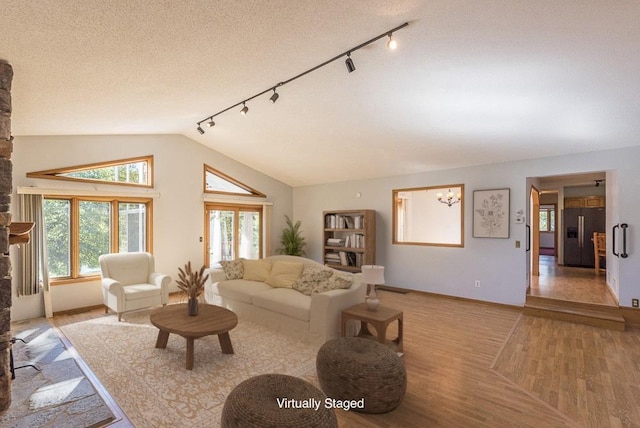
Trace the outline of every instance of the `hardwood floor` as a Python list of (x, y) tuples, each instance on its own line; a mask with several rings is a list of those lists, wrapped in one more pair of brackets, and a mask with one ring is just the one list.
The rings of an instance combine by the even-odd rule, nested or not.
[(540, 256), (539, 268), (540, 276), (533, 276), (529, 293), (532, 296), (538, 296), (568, 301), (600, 304), (612, 306), (618, 306), (617, 302), (608, 289), (606, 282), (606, 275), (602, 274), (596, 277), (594, 269), (573, 267), (557, 266), (555, 256)]
[[(606, 331), (598, 328), (522, 315), (521, 309), (417, 293), (402, 294), (379, 290), (380, 304), (404, 310), (404, 359), (408, 377), (406, 396), (400, 406), (391, 413), (376, 415), (337, 411), (341, 427), (406, 427), (421, 426), (454, 427), (620, 427), (640, 426), (640, 365), (640, 329), (630, 329), (625, 332)], [(102, 310), (96, 309), (88, 312), (54, 317), (53, 323), (58, 326), (84, 319), (105, 316)], [(393, 325), (387, 337), (394, 337)]]

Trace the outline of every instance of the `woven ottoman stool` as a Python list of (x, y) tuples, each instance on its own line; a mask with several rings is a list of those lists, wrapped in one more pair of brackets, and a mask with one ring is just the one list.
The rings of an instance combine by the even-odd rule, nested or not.
[(367, 413), (385, 413), (393, 410), (401, 403), (406, 391), (406, 370), (400, 357), (388, 347), (370, 339), (351, 337), (346, 338), (342, 337), (327, 342), (319, 349), (316, 361), (317, 374), (321, 388), (329, 398), (341, 400), (360, 400), (364, 397), (364, 407), (352, 410)]
[[(265, 374), (248, 379), (237, 385), (227, 397), (222, 411), (221, 424), (222, 428), (241, 428), (258, 427), (263, 428), (297, 427), (304, 428), (308, 427), (329, 428), (338, 427), (335, 411), (331, 408), (325, 407), (325, 394), (309, 382), (292, 376), (277, 374)], [(319, 403), (319, 409), (309, 408), (309, 404), (313, 404), (312, 399)]]

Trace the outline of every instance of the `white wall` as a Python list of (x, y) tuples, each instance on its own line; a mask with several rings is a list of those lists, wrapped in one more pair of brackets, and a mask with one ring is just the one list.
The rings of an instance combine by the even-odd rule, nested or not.
[[(245, 166), (184, 136), (176, 135), (145, 135), (141, 136), (77, 136), (15, 137), (13, 159), (14, 202), (17, 198), (15, 188), (25, 186), (52, 188), (93, 189), (106, 191), (145, 192), (144, 189), (110, 185), (77, 183), (63, 181), (26, 178), (26, 173), (41, 170), (154, 154), (155, 186), (152, 192), (160, 192), (160, 197), (154, 200), (153, 213), (154, 234), (153, 239), (153, 251), (156, 258), (156, 269), (177, 278), (177, 269), (189, 261), (197, 265), (204, 262), (204, 249), (200, 239), (204, 231), (204, 220), (202, 194), (203, 162), (268, 195), (266, 201), (273, 202), (273, 218), (272, 233), (273, 249), (278, 248), (280, 232), (285, 225), (284, 214), (292, 215), (292, 191), (291, 187)], [(102, 300), (100, 288), (96, 283), (80, 283), (73, 285), (63, 285), (52, 287), (53, 310), (58, 311), (101, 304)], [(42, 296), (17, 297), (14, 290), (12, 320), (32, 318), (44, 315)], [(14, 268), (14, 281), (19, 280)]]
[[(385, 178), (294, 188), (294, 217), (306, 226), (307, 255), (321, 262), (322, 232), (322, 210), (373, 209), (377, 211), (377, 251), (376, 264), (386, 265), (385, 274), (387, 284), (400, 287), (520, 306), (524, 304), (527, 285), (526, 229), (524, 224), (513, 224), (515, 212), (528, 207), (529, 193), (527, 177), (539, 177), (598, 170), (616, 170), (619, 194), (640, 195), (640, 173), (636, 164), (640, 156), (640, 146), (629, 148), (492, 165), (464, 168)], [(465, 248), (453, 248), (395, 245), (391, 245), (392, 189), (440, 185), (453, 182), (465, 184)], [(473, 190), (510, 188), (510, 239), (472, 238), (472, 198)], [(631, 297), (640, 297), (640, 254), (637, 250), (640, 204), (640, 198), (622, 198), (610, 221), (614, 223), (629, 222), (628, 243), (629, 258), (620, 261), (618, 282), (621, 306), (631, 306)], [(475, 279), (482, 283), (479, 288), (474, 287)], [(520, 241), (520, 248), (516, 248), (516, 241)]]

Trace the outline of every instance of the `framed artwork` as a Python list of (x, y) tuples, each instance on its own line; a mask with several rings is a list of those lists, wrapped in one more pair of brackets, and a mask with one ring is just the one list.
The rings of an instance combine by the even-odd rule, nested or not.
[(509, 238), (510, 196), (510, 188), (505, 189), (477, 190), (473, 191), (473, 237), (480, 238)]

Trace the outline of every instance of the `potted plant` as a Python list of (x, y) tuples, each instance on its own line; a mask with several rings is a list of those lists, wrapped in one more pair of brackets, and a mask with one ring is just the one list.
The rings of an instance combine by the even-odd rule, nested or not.
[(283, 229), (280, 242), (281, 242), (282, 248), (278, 249), (276, 253), (281, 254), (297, 256), (305, 256), (304, 246), (306, 245), (305, 239), (300, 233), (301, 222), (296, 220), (295, 225), (289, 217), (285, 215), (287, 227)]
[(194, 316), (198, 314), (198, 299), (204, 290), (204, 285), (209, 276), (208, 274), (204, 275), (205, 266), (203, 265), (199, 271), (193, 272), (191, 266), (190, 260), (185, 266), (185, 269), (178, 268), (179, 272), (176, 282), (179, 288), (184, 292), (185, 292), (188, 298), (188, 305), (189, 315)]

